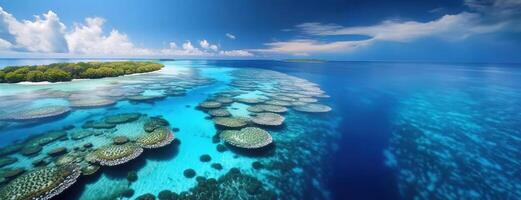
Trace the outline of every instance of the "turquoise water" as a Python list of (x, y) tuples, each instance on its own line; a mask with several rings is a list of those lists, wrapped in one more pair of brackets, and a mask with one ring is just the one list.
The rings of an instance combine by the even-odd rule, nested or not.
[[(223, 61), (181, 60), (177, 61), (162, 61), (166, 69), (157, 72), (121, 77), (48, 84), (0, 84), (0, 116), (18, 116), (29, 110), (56, 106), (71, 108), (70, 112), (52, 118), (16, 121), (5, 119), (0, 122), (0, 142), (2, 158), (13, 158), (17, 161), (0, 166), (0, 183), (5, 187), (36, 169), (34, 162), (41, 159), (46, 161), (45, 167), (52, 167), (62, 162), (69, 155), (79, 156), (79, 160), (67, 162), (96, 167), (102, 163), (88, 161), (88, 155), (106, 145), (112, 144), (115, 136), (126, 136), (131, 140), (126, 144), (139, 144), (138, 139), (143, 136), (145, 124), (156, 116), (166, 120), (176, 140), (163, 147), (145, 150), (138, 157), (117, 166), (103, 166), (91, 175), (84, 174), (54, 199), (135, 199), (147, 193), (164, 198), (166, 189), (186, 199), (205, 199), (234, 197), (248, 199), (516, 199), (521, 197), (520, 153), (521, 139), (521, 69), (516, 65), (491, 65), (359, 62), (293, 63), (274, 61)], [(247, 149), (234, 146), (231, 141), (216, 137), (224, 130), (235, 130), (238, 135), (240, 128), (218, 126), (209, 114), (209, 110), (198, 106), (223, 97), (231, 97), (229, 102), (219, 106), (236, 118), (251, 120), (247, 126), (257, 127), (267, 131), (272, 138), (272, 143), (261, 148)], [(279, 105), (289, 110), (278, 114), (284, 117), (282, 125), (274, 126), (260, 125), (253, 121), (255, 114), (251, 107), (264, 104)], [(99, 129), (85, 126), (86, 122), (102, 122), (106, 117), (126, 113), (141, 113), (137, 120)], [(43, 148), (32, 155), (24, 155), (24, 148), (42, 140), (40, 134), (48, 135), (58, 130), (65, 130), (65, 136), (37, 145)], [(34, 64), (54, 62), (54, 60), (3, 60), (2, 65)], [(51, 157), (48, 152), (59, 147), (67, 147), (67, 154)], [(79, 108), (78, 102), (101, 102), (108, 103)], [(24, 174), (5, 175), (20, 167), (25, 170)], [(184, 171), (193, 168), (197, 177), (186, 177)], [(128, 172), (137, 174), (137, 181), (129, 181)], [(200, 161), (202, 155), (209, 155), (211, 160), (207, 162)], [(225, 151), (217, 150), (220, 145), (227, 147)], [(93, 144), (90, 149), (82, 146), (88, 143)], [(309, 109), (322, 112), (300, 112)], [(252, 103), (245, 100), (261, 101)], [(218, 162), (222, 169), (215, 167)], [(317, 104), (326, 106), (307, 106)]]

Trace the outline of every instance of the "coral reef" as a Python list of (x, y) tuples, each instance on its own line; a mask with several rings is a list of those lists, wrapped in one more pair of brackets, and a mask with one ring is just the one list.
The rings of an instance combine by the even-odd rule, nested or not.
[(104, 118), (104, 120), (106, 123), (113, 124), (118, 124), (129, 123), (138, 120), (141, 116), (141, 114), (139, 113), (122, 113), (124, 114), (120, 114), (108, 116)]
[(216, 109), (221, 107), (223, 105), (219, 102), (215, 101), (207, 101), (200, 103), (198, 106), (198, 108), (205, 109)]
[(256, 123), (255, 124), (267, 126), (277, 126), (282, 125), (282, 124), (285, 119), (284, 117), (278, 114), (272, 113), (258, 113), (252, 118), (252, 122)]
[(228, 110), (224, 109), (211, 109), (213, 110), (209, 110), (208, 113), (209, 114), (213, 117), (226, 117), (231, 116), (231, 114)]
[(157, 128), (167, 126), (169, 125), (169, 122), (163, 118), (158, 116), (156, 117), (152, 117), (148, 119), (145, 123), (143, 127), (146, 132), (151, 132), (155, 130)]
[(331, 107), (322, 104), (318, 104), (314, 103), (315, 104), (308, 104), (300, 106), (296, 106), (292, 108), (294, 109), (301, 112), (317, 113), (328, 112), (332, 110)]
[(266, 146), (272, 143), (272, 138), (270, 134), (266, 131), (262, 129), (255, 127), (247, 127), (240, 130), (226, 130), (220, 133), (220, 137), (225, 141), (230, 144), (237, 147), (250, 149), (259, 148)]
[(240, 128), (246, 126), (247, 124), (248, 123), (246, 119), (238, 117), (217, 117), (213, 119), (213, 121), (218, 127), (229, 128)]
[(79, 166), (73, 165), (69, 165), (67, 166), (60, 166), (40, 168), (33, 170), (17, 178), (10, 182), (0, 190), (0, 199), (18, 200), (31, 199), (36, 199), (47, 200), (59, 194), (75, 183), (80, 174)]
[(69, 107), (61, 106), (47, 106), (45, 107), (37, 108), (33, 109), (25, 110), (19, 112), (11, 113), (6, 114), (0, 117), (1, 122), (2, 121), (28, 121), (41, 120), (54, 118), (62, 116), (69, 114), (71, 110)]
[(107, 145), (95, 150), (91, 155), (94, 162), (98, 162), (101, 165), (109, 166), (113, 166), (125, 163), (138, 157), (143, 152), (143, 148), (131, 143), (127, 143), (122, 145)]
[(174, 135), (171, 130), (167, 127), (159, 127), (149, 133), (145, 133), (140, 136), (136, 141), (136, 145), (137, 144), (143, 148), (157, 148), (165, 146), (171, 143), (174, 139)]

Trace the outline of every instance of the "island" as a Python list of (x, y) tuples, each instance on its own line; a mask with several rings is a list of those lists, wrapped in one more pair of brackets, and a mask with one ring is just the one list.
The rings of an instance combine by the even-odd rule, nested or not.
[(66, 63), (55, 63), (47, 65), (19, 66), (8, 66), (0, 70), (0, 83), (15, 83), (27, 81), (28, 82), (41, 82), (45, 81), (52, 82), (59, 82), (70, 81), (73, 79), (92, 79), (108, 77), (114, 77), (132, 74), (156, 71), (161, 69), (165, 66), (156, 62), (134, 61), (116, 61), (114, 62), (88, 62)]

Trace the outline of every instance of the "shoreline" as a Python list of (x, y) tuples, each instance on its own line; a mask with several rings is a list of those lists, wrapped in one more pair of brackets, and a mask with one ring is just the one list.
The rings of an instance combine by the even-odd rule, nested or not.
[[(25, 85), (48, 85), (57, 84), (74, 82), (78, 81), (93, 80), (97, 80), (95, 79), (73, 79), (69, 81), (59, 82), (51, 82), (47, 81), (37, 82), (33, 82), (25, 81), (16, 83), (12, 83), (12, 84)], [(98, 79), (111, 78), (116, 78), (130, 76), (142, 75), (151, 73), (155, 73), (160, 72), (165, 70), (166, 66), (156, 71), (137, 73), (125, 75), (113, 77), (106, 77), (100, 78)], [(4, 83), (7, 84), (11, 84), (9, 83)]]

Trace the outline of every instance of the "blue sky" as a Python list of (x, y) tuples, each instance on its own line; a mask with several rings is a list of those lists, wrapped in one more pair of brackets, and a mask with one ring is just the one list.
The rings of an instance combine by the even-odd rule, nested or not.
[(212, 1), (193, 0), (187, 1), (139, 1), (135, 0), (117, 1), (68, 1), (64, 0), (54, 1), (0, 0), (0, 57), (138, 57), (243, 59), (319, 58), (333, 60), (388, 60), (486, 62), (521, 62), (521, 4), (521, 0), (430, 0), (420, 1), (346, 0), (342, 1), (334, 0), (313, 1), (303, 0), (270, 0), (254, 1), (234, 0)]

